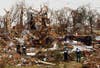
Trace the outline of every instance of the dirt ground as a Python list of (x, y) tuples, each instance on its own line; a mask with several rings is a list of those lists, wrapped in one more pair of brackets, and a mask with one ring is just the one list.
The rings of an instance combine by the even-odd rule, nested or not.
[(82, 68), (82, 64), (80, 63), (78, 63), (74, 61), (69, 61), (71, 62), (60, 62), (55, 65), (56, 66), (44, 65), (38, 65), (28, 66), (22, 67), (24, 66), (19, 67), (11, 66), (7, 66), (4, 68)]

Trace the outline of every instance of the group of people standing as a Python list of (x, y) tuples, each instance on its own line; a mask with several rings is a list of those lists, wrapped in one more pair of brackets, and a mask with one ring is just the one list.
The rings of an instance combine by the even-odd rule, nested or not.
[[(81, 50), (78, 48), (77, 47), (75, 52), (76, 58), (77, 63), (78, 62), (81, 62)], [(69, 59), (69, 50), (66, 48), (64, 51), (64, 61), (68, 61)]]
[(16, 46), (16, 50), (18, 54), (22, 55), (26, 55), (26, 46), (24, 45), (20, 46), (19, 44), (17, 45)]
[[(16, 52), (21, 55), (26, 55), (26, 46), (25, 45), (19, 46), (21, 45), (16, 45)], [(79, 62), (81, 61), (81, 50), (77, 48), (76, 49), (75, 53), (76, 55), (76, 61)], [(68, 61), (69, 59), (69, 52), (68, 48), (64, 48), (64, 61)]]

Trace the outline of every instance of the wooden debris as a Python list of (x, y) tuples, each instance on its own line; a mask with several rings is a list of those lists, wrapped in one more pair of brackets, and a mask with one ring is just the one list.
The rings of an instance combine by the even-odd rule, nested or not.
[(55, 65), (57, 64), (52, 63), (39, 60), (34, 62), (39, 63), (40, 63), (48, 65)]

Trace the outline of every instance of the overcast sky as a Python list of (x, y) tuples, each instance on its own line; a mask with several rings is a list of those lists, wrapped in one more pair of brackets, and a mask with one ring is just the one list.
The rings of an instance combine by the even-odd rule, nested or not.
[[(25, 0), (27, 5), (30, 6), (34, 6), (36, 9), (40, 7), (40, 5), (47, 4), (48, 4), (49, 7), (55, 9), (59, 9), (65, 7), (69, 7), (74, 9), (80, 6), (90, 4), (91, 7), (99, 11), (100, 13), (100, 0)], [(0, 15), (4, 15), (4, 13), (5, 13), (3, 9), (5, 8), (5, 9), (9, 10), (9, 8), (13, 7), (11, 6), (17, 3), (18, 1), (22, 1), (20, 0), (0, 0)]]

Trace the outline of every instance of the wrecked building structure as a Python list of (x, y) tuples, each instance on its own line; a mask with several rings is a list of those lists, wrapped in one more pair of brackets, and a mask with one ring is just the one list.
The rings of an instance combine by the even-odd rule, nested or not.
[[(32, 56), (28, 63), (32, 62), (39, 63), (54, 65), (56, 65), (55, 64), (43, 62), (44, 58), (48, 58), (49, 60), (47, 61), (55, 61), (55, 57), (57, 59), (55, 56), (55, 52), (58, 51), (57, 54), (59, 51), (59, 55), (63, 50), (65, 45), (70, 51), (70, 53), (73, 53), (77, 47), (78, 48), (83, 52), (86, 51), (86, 52), (90, 52), (92, 54), (91, 52), (93, 52), (95, 48), (92, 47), (94, 39), (95, 41), (94, 36), (98, 35), (93, 30), (100, 26), (97, 25), (99, 21), (99, 16), (95, 15), (92, 11), (93, 10), (89, 10), (84, 7), (81, 7), (75, 10), (66, 7), (60, 10), (55, 11), (50, 9), (47, 5), (45, 5), (38, 10), (34, 9), (34, 7), (26, 7), (25, 3), (23, 2), (19, 4), (18, 4), (9, 10), (5, 10), (6, 14), (2, 17), (0, 17), (0, 45), (2, 53), (6, 53), (4, 55), (2, 54), (3, 57), (5, 57), (11, 61), (14, 60), (13, 62), (16, 61), (15, 63), (11, 63), (12, 65), (17, 64), (17, 59), (20, 64), (23, 60), (28, 61), (28, 60), (26, 57), (24, 58), (25, 55), (30, 56)], [(62, 58), (62, 54), (61, 53), (61, 57), (60, 60)], [(24, 55), (21, 53), (25, 52)], [(93, 26), (94, 24), (98, 26)], [(37, 62), (36, 59), (39, 59)], [(72, 59), (70, 60), (74, 60), (76, 59)], [(57, 55), (59, 56), (58, 53)], [(54, 58), (51, 57), (53, 56)], [(12, 60), (10, 59), (13, 58)], [(99, 43), (98, 45), (100, 45)], [(98, 46), (97, 48), (99, 48)], [(100, 65), (99, 63), (98, 65)]]

